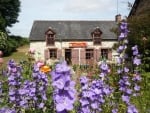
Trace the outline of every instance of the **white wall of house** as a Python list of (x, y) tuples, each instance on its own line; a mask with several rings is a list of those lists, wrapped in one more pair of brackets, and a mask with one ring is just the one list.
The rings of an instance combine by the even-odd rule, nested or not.
[(44, 48), (46, 47), (45, 42), (46, 41), (33, 41), (31, 42), (30, 43), (30, 48), (36, 49), (35, 50), (35, 55), (34, 56), (36, 60), (41, 59), (39, 60), (44, 60)]
[[(66, 42), (68, 41), (64, 42), (66, 41), (60, 42), (55, 42), (55, 46), (46, 46), (46, 42), (44, 41), (33, 41), (31, 42), (30, 43), (30, 48), (34, 48), (36, 51), (36, 52), (35, 56), (36, 60), (40, 59), (44, 60), (44, 50), (48, 48), (55, 48), (62, 49), (60, 48), (64, 49), (69, 48), (69, 43), (74, 41)], [(98, 49), (103, 48), (109, 48), (111, 49), (116, 41), (102, 41), (101, 45), (96, 45), (98, 46), (93, 45), (93, 42), (89, 41), (87, 41), (86, 40), (87, 46), (87, 48), (94, 48)], [(112, 59), (116, 59), (114, 58), (117, 54), (115, 50), (112, 50)], [(81, 41), (81, 42), (85, 42), (85, 41)]]

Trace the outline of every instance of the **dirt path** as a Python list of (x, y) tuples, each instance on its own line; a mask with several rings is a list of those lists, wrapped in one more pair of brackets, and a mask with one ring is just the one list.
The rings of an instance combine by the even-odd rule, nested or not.
[(19, 52), (23, 52), (24, 53), (28, 52), (29, 48), (29, 45), (24, 45), (24, 46), (17, 48), (18, 53)]

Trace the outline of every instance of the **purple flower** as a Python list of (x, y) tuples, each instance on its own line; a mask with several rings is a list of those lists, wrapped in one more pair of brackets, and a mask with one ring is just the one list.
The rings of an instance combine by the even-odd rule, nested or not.
[[(131, 110), (130, 101), (131, 96), (141, 88), (137, 86), (135, 82), (134, 85), (131, 80), (134, 80), (132, 81), (136, 82), (141, 79), (139, 75), (137, 69), (139, 68), (134, 68), (137, 70), (134, 70), (134, 74), (139, 76), (135, 77), (137, 76), (133, 76), (133, 79), (132, 76), (128, 76), (130, 75), (130, 71), (128, 67), (126, 67), (127, 63), (126, 64), (126, 59), (128, 58), (127, 54), (125, 52), (127, 47), (128, 41), (127, 39), (128, 33), (129, 32), (127, 27), (127, 23), (125, 22), (121, 22), (120, 29), (120, 34), (118, 38), (119, 43), (119, 47), (118, 47), (117, 51), (119, 55), (119, 58), (117, 59), (118, 69), (117, 71), (119, 75), (119, 91), (120, 91), (122, 95), (121, 97), (123, 102), (125, 102), (126, 106), (128, 106), (128, 113), (137, 113), (135, 112), (137, 111), (133, 112), (133, 106)], [(139, 58), (139, 54), (138, 49), (136, 44), (133, 48), (132, 46), (133, 56), (133, 64), (136, 64), (133, 66), (137, 66), (136, 67), (140, 65), (141, 64), (141, 60)], [(119, 111), (114, 109), (113, 108), (112, 113), (116, 113)], [(113, 107), (116, 108), (116, 106)], [(133, 86), (135, 87), (132, 87)]]
[(129, 72), (129, 68), (125, 67), (124, 68), (124, 72), (127, 73)]
[(133, 52), (134, 51), (138, 50), (137, 45), (136, 45), (132, 47)]
[(125, 48), (125, 46), (121, 45), (120, 45), (117, 50), (118, 53), (124, 52), (123, 51)]
[(44, 108), (44, 103), (40, 103), (39, 106), (39, 108)]
[(119, 74), (120, 74), (124, 71), (122, 69), (118, 69), (117, 72)]
[[(79, 100), (81, 105), (80, 106), (79, 113), (82, 113), (87, 112), (91, 113), (97, 111), (101, 112), (102, 111), (101, 106), (101, 105), (105, 103), (105, 98), (107, 98), (113, 91), (111, 87), (104, 82), (107, 81), (107, 76), (106, 76), (108, 72), (109, 68), (109, 66), (105, 63), (107, 62), (102, 62), (102, 64), (100, 66), (100, 72), (101, 70), (100, 77), (102, 77), (96, 80), (89, 81), (85, 80), (87, 85), (82, 85), (83, 81), (81, 81), (81, 87), (80, 100)], [(90, 111), (89, 110), (89, 108), (91, 108)], [(84, 79), (86, 78), (85, 76)], [(87, 87), (84, 87), (85, 86)], [(82, 88), (83, 87), (85, 88)]]
[(73, 101), (70, 100), (69, 97), (65, 96), (61, 96), (57, 95), (56, 98), (56, 110), (59, 112), (66, 110), (67, 110), (69, 111), (73, 109)]
[(127, 113), (138, 113), (138, 111), (135, 107), (134, 105), (129, 105), (127, 109)]
[(130, 89), (126, 89), (125, 91), (128, 95), (132, 94), (132, 90)]
[(114, 108), (116, 109), (112, 109), (112, 113), (118, 113), (118, 109)]
[(17, 111), (14, 111), (16, 110), (9, 108), (4, 108), (6, 107), (0, 109), (0, 113), (17, 113)]
[(93, 109), (98, 109), (99, 108), (99, 104), (101, 104), (97, 101), (95, 101), (91, 103), (92, 110)]
[(126, 102), (126, 104), (129, 104), (130, 98), (129, 96), (122, 95), (122, 101)]
[(65, 80), (61, 79), (59, 79), (57, 80), (52, 83), (53, 87), (55, 87), (59, 89), (63, 89), (65, 85)]
[(127, 35), (123, 33), (120, 33), (119, 40), (120, 41), (124, 39), (124, 37), (125, 39)]
[(105, 63), (104, 62), (100, 65), (100, 69), (104, 70), (102, 71), (107, 71), (109, 68), (109, 66)]
[(127, 29), (127, 25), (129, 25), (125, 22), (121, 22), (120, 29), (122, 30)]
[(136, 44), (133, 48), (132, 46), (133, 55), (136, 56), (139, 54), (137, 45)]
[(61, 63), (56, 64), (55, 69), (51, 72), (52, 80), (52, 85), (54, 89), (53, 93), (53, 97), (56, 108), (56, 110), (58, 113), (60, 112), (62, 112), (60, 113), (69, 111), (73, 109), (73, 105), (76, 99), (76, 95), (75, 84), (76, 83), (71, 80), (71, 69), (67, 64), (64, 60), (64, 62), (59, 62)]
[(85, 76), (81, 76), (83, 77), (80, 77), (80, 82), (82, 85), (86, 85), (84, 84), (88, 83), (89, 79)]
[(142, 79), (140, 75), (136, 73), (135, 76), (134, 75), (132, 79), (134, 82), (141, 81), (141, 79)]
[(141, 59), (140, 59), (136, 57), (133, 59), (133, 64), (137, 65), (137, 66), (141, 64)]
[(82, 104), (80, 105), (83, 106), (89, 105), (89, 102), (87, 98), (82, 98), (78, 101)]
[(140, 90), (140, 86), (139, 86), (136, 84), (135, 83), (134, 89), (135, 91), (139, 91)]

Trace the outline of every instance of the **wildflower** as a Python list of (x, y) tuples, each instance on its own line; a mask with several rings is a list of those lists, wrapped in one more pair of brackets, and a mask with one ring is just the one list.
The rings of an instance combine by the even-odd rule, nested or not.
[(118, 113), (118, 109), (114, 108), (116, 109), (112, 109), (112, 113)]
[(113, 90), (112, 89), (110, 86), (105, 83), (107, 77), (105, 76), (107, 75), (109, 71), (109, 66), (105, 63), (107, 62), (102, 62), (100, 66), (100, 68), (101, 72), (99, 76), (102, 77), (96, 80), (94, 80), (90, 82), (86, 77), (86, 76), (80, 78), (81, 90), (80, 96), (80, 100), (79, 100), (81, 105), (79, 111), (80, 113), (84, 113), (85, 112), (90, 113), (96, 111), (102, 112), (100, 111), (102, 111), (101, 107), (104, 102), (105, 102), (105, 98), (111, 94)]
[(141, 64), (141, 59), (140, 59), (136, 57), (133, 59), (133, 64), (137, 65), (137, 66)]
[(4, 107), (0, 109), (0, 113), (16, 113), (18, 112), (14, 109)]
[(134, 89), (135, 91), (139, 91), (140, 90), (140, 86), (139, 86), (136, 84), (135, 83)]
[(3, 53), (0, 49), (0, 57), (4, 56), (3, 55)]
[(129, 104), (130, 100), (130, 97), (126, 95), (122, 95), (122, 99), (125, 103), (126, 101), (126, 104)]
[(44, 64), (42, 61), (38, 61), (36, 64), (39, 68), (45, 65)]
[[(133, 51), (138, 51), (138, 46), (136, 45), (132, 47), (132, 51), (135, 52)], [(135, 55), (137, 55), (136, 53)], [(134, 55), (134, 54), (133, 53), (133, 55)]]
[(117, 50), (118, 53), (124, 52), (123, 51), (125, 47), (126, 46), (120, 45)]
[(34, 48), (30, 48), (29, 51), (30, 54), (34, 54), (35, 53), (35, 49)]
[(134, 105), (129, 105), (127, 109), (127, 113), (138, 113), (138, 111), (135, 107)]
[(19, 106), (19, 104), (21, 100), (21, 95), (19, 93), (19, 89), (21, 86), (21, 81), (22, 77), (21, 76), (22, 68), (16, 64), (13, 60), (10, 60), (8, 63), (8, 74), (7, 72), (8, 77), (9, 91), (9, 95), (10, 103), (12, 103), (16, 106)]
[(42, 66), (40, 69), (40, 71), (46, 73), (51, 71), (50, 67), (48, 66)]
[(51, 72), (52, 80), (52, 85), (54, 89), (53, 93), (53, 97), (56, 108), (56, 111), (59, 112), (65, 112), (69, 111), (73, 109), (73, 105), (76, 99), (75, 93), (76, 94), (75, 86), (75, 82), (71, 80), (71, 69), (64, 60), (64, 62), (63, 62), (62, 62), (56, 65), (54, 70)]
[[(136, 113), (138, 112), (133, 105), (130, 104), (130, 100), (131, 96), (132, 96), (136, 95), (135, 91), (136, 92), (140, 90), (140, 88), (137, 84), (136, 82), (141, 79), (139, 75), (138, 70), (134, 70), (134, 75), (136, 76), (128, 76), (131, 75), (129, 72), (130, 71), (128, 67), (125, 66), (126, 64), (125, 60), (129, 57), (127, 55), (126, 57), (125, 51), (127, 47), (128, 42), (127, 37), (129, 31), (128, 31), (127, 27), (127, 23), (125, 22), (121, 22), (120, 29), (121, 32), (118, 38), (119, 40), (119, 44), (120, 44), (117, 50), (117, 51), (119, 54), (118, 63), (117, 61), (119, 67), (117, 71), (120, 76), (119, 85), (119, 90), (121, 91), (122, 95), (121, 97), (123, 102), (125, 102), (126, 105), (128, 109), (127, 108), (127, 113)], [(133, 48), (132, 46), (133, 56), (133, 63), (136, 67), (140, 65), (141, 64), (141, 60), (139, 58), (139, 54), (138, 49), (136, 44)], [(115, 113), (118, 111), (112, 110), (113, 113)], [(131, 80), (135, 81), (134, 82), (133, 84)], [(115, 108), (116, 110), (116, 105)]]
[(104, 63), (103, 62), (100, 66), (100, 70), (101, 69), (104, 71), (108, 71), (109, 69), (108, 64)]

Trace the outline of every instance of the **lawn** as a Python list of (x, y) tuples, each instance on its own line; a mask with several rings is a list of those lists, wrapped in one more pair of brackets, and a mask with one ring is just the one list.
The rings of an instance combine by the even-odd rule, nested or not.
[(20, 61), (28, 59), (27, 58), (26, 52), (27, 54), (29, 47), (29, 45), (25, 45), (23, 46), (18, 48), (16, 52), (12, 53), (10, 56), (4, 57), (3, 56), (4, 62), (0, 68), (0, 69), (5, 67), (6, 66), (8, 61), (11, 59), (15, 60), (16, 62), (20, 62)]

